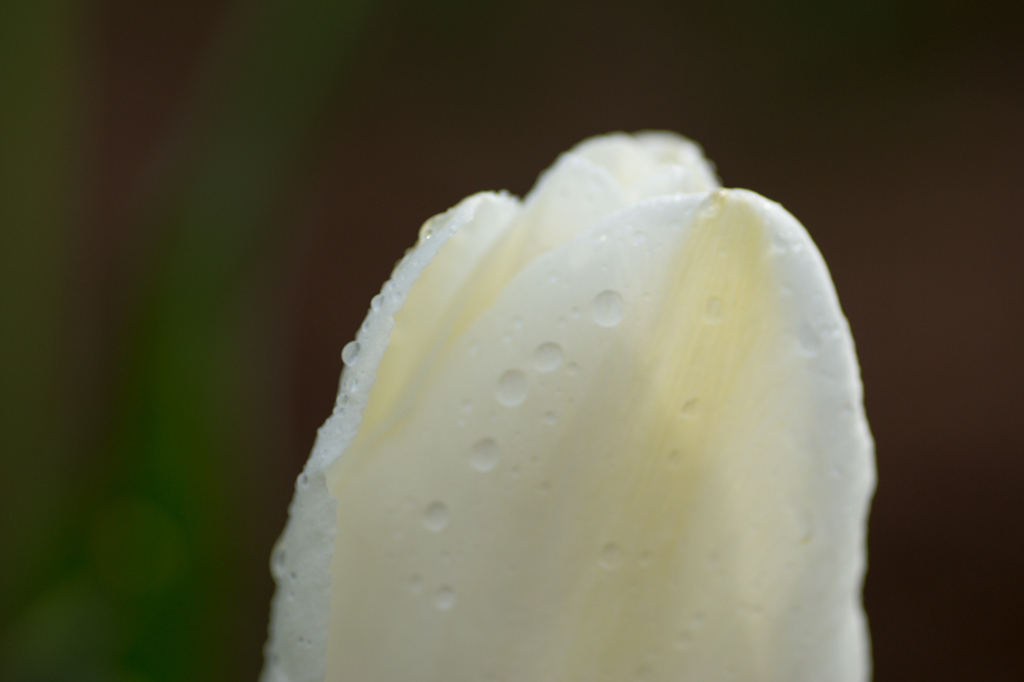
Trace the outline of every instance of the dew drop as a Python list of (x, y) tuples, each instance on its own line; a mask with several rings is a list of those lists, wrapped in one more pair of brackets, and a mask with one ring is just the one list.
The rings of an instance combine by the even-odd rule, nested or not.
[(677, 636), (673, 644), (674, 648), (681, 651), (689, 648), (692, 641), (691, 636), (687, 633), (683, 633)]
[(678, 449), (674, 449), (667, 455), (667, 460), (670, 467), (677, 467), (681, 463), (682, 455), (682, 451)]
[(577, 319), (581, 316), (581, 312), (579, 308), (574, 306), (570, 311), (570, 317), (573, 319)]
[(360, 344), (356, 341), (352, 341), (345, 345), (342, 352), (342, 361), (347, 366), (354, 364), (358, 357), (360, 349)]
[(302, 488), (307, 488), (309, 484), (309, 477), (307, 473), (303, 472), (298, 479), (299, 486)]
[(787, 232), (783, 231), (779, 231), (772, 235), (771, 239), (773, 248), (780, 252), (785, 252), (789, 246), (789, 236)]
[(544, 420), (546, 424), (551, 425), (555, 424), (557, 420), (557, 416), (555, 412), (549, 411), (545, 413)]
[(515, 316), (512, 320), (512, 325), (515, 330), (521, 330), (524, 324), (524, 320), (522, 316)]
[(684, 418), (693, 418), (699, 415), (700, 409), (700, 400), (695, 398), (686, 402), (682, 407), (681, 414)]
[(705, 615), (701, 612), (697, 612), (691, 619), (689, 624), (692, 629), (700, 629), (705, 625), (706, 619)]
[(499, 460), (500, 454), (500, 449), (496, 442), (493, 438), (484, 438), (479, 441), (472, 447), (469, 459), (471, 466), (479, 472), (486, 472), (494, 469)]
[(274, 573), (279, 577), (284, 575), (287, 567), (287, 554), (284, 549), (280, 549), (274, 553), (272, 564), (272, 568), (274, 569)]
[(615, 327), (621, 320), (624, 313), (623, 301), (621, 295), (617, 292), (613, 290), (605, 290), (597, 295), (594, 300), (592, 314), (594, 320), (599, 326), (606, 327)]
[(550, 342), (539, 345), (533, 353), (534, 367), (541, 372), (549, 372), (554, 370), (561, 364), (563, 357), (563, 352), (561, 347), (557, 343)]
[(806, 356), (811, 357), (815, 356), (820, 352), (821, 346), (821, 338), (817, 331), (808, 323), (803, 323), (797, 333), (797, 340), (801, 353)]
[(384, 298), (382, 294), (376, 294), (371, 300), (371, 309), (376, 312), (380, 310)]
[(580, 368), (578, 364), (574, 362), (570, 362), (566, 367), (566, 374), (570, 376), (574, 376), (578, 374)]
[(528, 391), (528, 381), (526, 376), (521, 370), (508, 370), (502, 374), (499, 379), (496, 391), (496, 398), (499, 403), (507, 407), (512, 407), (520, 405), (526, 399)]
[(814, 529), (813, 519), (810, 513), (806, 510), (794, 510), (796, 524), (796, 528), (800, 543), (806, 545), (813, 539)]
[(444, 502), (436, 501), (427, 506), (423, 516), (423, 524), (429, 531), (438, 532), (445, 528), (449, 521), (449, 512)]
[(427, 240), (431, 238), (436, 231), (440, 228), (444, 214), (441, 214), (428, 220), (421, 226), (419, 234), (420, 240)]
[(638, 562), (641, 568), (646, 568), (650, 566), (652, 562), (653, 556), (651, 551), (647, 550), (647, 551), (642, 552), (638, 559)]
[(700, 213), (700, 217), (707, 219), (712, 219), (718, 216), (721, 212), (726, 200), (728, 194), (727, 190), (720, 189), (709, 196), (703, 203)]
[(599, 562), (602, 567), (608, 570), (614, 570), (619, 568), (623, 562), (623, 553), (620, 547), (613, 543), (609, 543), (603, 549), (600, 556)]
[(449, 610), (455, 605), (456, 599), (456, 594), (453, 588), (449, 586), (442, 586), (437, 592), (434, 599), (434, 604), (437, 609), (443, 611)]
[(705, 309), (705, 319), (708, 324), (716, 324), (720, 322), (722, 318), (722, 305), (720, 300), (716, 298), (710, 298), (707, 302)]

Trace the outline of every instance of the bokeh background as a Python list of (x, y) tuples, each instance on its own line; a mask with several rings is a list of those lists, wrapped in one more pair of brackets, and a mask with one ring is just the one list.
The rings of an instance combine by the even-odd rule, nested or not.
[(873, 633), (877, 681), (1019, 680), (1024, 668), (1024, 437), (1021, 390), (1024, 380), (1024, 12), (1021, 5), (961, 0), (721, 0), (717, 2), (314, 0), (5, 0), (0, 15), (0, 679), (148, 682), (255, 679), (260, 669), (272, 586), (267, 560), (316, 428), (329, 415), (341, 367), (340, 348), (353, 337), (371, 300), (425, 219), (480, 189), (505, 189), (522, 195), (555, 156), (586, 136), (616, 130), (673, 129), (701, 141), (727, 186), (748, 187), (779, 201), (803, 221), (827, 258), (857, 342), (881, 478), (872, 513), (866, 603)]

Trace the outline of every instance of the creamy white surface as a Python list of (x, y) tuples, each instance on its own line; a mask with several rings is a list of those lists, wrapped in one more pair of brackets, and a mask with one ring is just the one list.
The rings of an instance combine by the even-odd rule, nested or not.
[(721, 190), (697, 148), (673, 135), (609, 136), (585, 141), (546, 172), (523, 204), (508, 195), (479, 194), (426, 224), (418, 246), (399, 265), (348, 354), (337, 410), (320, 432), (273, 563), (277, 584), (264, 680), (349, 682), (734, 679), (739, 680), (864, 680), (871, 667), (859, 593), (864, 566), (864, 522), (875, 475), (853, 344), (823, 261), (802, 227), (778, 205), (743, 190)]

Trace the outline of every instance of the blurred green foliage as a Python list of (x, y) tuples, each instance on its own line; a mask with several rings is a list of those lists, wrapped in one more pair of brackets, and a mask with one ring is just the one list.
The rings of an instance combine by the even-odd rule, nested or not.
[(239, 560), (237, 529), (246, 514), (235, 508), (243, 456), (262, 438), (246, 410), (258, 408), (246, 391), (244, 326), (239, 314), (267, 253), (276, 246), (274, 215), (321, 118), (346, 84), (370, 3), (363, 1), (272, 0), (238, 9), (236, 50), (200, 127), (197, 145), (167, 203), (144, 214), (142, 229), (156, 234), (156, 244), (133, 269), (132, 300), (111, 408), (100, 411), (110, 422), (93, 437), (73, 420), (85, 395), (78, 395), (68, 325), (69, 254), (77, 236), (70, 206), (77, 140), (75, 79), (85, 41), (80, 6), (72, 2), (4, 3), (2, 36), (0, 220), (3, 226), (2, 431), (5, 553), (0, 677), (6, 680), (221, 680), (234, 678), (238, 665), (227, 656), (238, 628), (232, 620), (249, 583), (238, 577), (259, 569)]
[[(72, 586), (54, 587), (49, 597), (39, 594), (62, 574), (69, 552), (64, 542), (73, 481), (67, 468), (77, 426), (66, 399), (68, 360), (65, 342), (72, 224), (71, 192), (75, 143), (74, 94), (77, 15), (73, 2), (42, 0), (37, 3), (0, 3), (0, 486), (0, 539), (4, 560), (0, 562), (0, 625), (10, 625), (10, 614), (23, 613), (21, 632), (0, 642), (0, 655), (36, 658), (38, 666), (55, 666), (47, 639), (65, 642), (62, 655), (71, 660), (93, 655), (79, 635), (89, 619), (80, 616), (95, 604), (83, 604), (80, 593)], [(39, 601), (26, 611), (29, 600)]]

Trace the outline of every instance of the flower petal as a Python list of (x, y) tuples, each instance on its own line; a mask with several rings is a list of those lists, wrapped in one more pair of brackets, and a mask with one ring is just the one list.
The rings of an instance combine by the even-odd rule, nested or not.
[(823, 262), (801, 226), (781, 208), (747, 191), (652, 199), (619, 211), (527, 263), (422, 372), (405, 411), (352, 446), (328, 471), (328, 486), (338, 502), (326, 679), (421, 680), (523, 679), (707, 679), (729, 674), (738, 679), (861, 680), (868, 670), (866, 637), (858, 596), (863, 567), (863, 521), (873, 480), (870, 438), (860, 405), (860, 385), (852, 343)]
[(721, 187), (713, 171), (698, 145), (673, 133), (651, 131), (632, 135), (620, 133), (592, 138), (577, 145), (570, 153), (588, 159), (609, 171), (620, 185), (631, 203), (643, 199), (678, 193), (697, 193), (710, 191)]
[[(410, 352), (425, 356), (426, 352), (392, 334), (396, 313), (402, 308), (424, 331), (443, 327), (446, 297), (461, 286), (463, 279), (475, 272), (475, 264), (520, 211), (520, 201), (508, 195), (483, 193), (465, 199), (457, 206), (425, 223), (419, 243), (397, 264), (391, 278), (371, 304), (371, 309), (358, 334), (356, 358), (348, 354), (334, 413), (320, 429), (310, 458), (297, 481), (286, 527), (274, 551), (270, 565), (278, 587), (272, 604), (268, 643), (265, 648), (266, 663), (261, 679), (265, 682), (323, 682), (325, 674), (331, 580), (329, 569), (335, 532), (336, 503), (327, 490), (325, 470), (349, 448), (361, 425), (384, 419), (390, 411), (383, 403), (396, 404), (402, 396), (387, 390), (389, 380), (399, 384), (416, 376), (416, 364), (399, 361), (385, 365), (381, 361), (389, 345), (407, 345)], [(382, 406), (376, 410), (368, 408), (370, 389), (377, 384), (383, 385)], [(424, 276), (424, 268), (436, 259), (447, 274), (443, 279)], [(375, 382), (378, 372), (385, 374), (385, 382)], [(415, 306), (405, 306), (408, 297), (413, 297)]]

